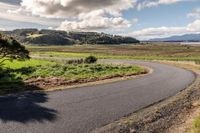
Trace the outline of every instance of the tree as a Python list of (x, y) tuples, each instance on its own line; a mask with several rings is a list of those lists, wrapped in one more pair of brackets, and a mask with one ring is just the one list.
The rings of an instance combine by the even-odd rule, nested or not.
[(4, 62), (4, 61), (8, 60), (12, 61), (13, 60), (23, 60), (31, 58), (29, 56), (29, 51), (25, 49), (25, 47), (23, 46), (17, 41), (13, 38), (12, 37), (8, 37), (4, 35), (0, 34), (0, 66), (2, 66)]

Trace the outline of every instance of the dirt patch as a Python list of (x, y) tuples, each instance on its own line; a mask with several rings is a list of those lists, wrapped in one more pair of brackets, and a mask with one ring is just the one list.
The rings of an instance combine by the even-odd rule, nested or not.
[(194, 102), (192, 107), (191, 109), (186, 111), (187, 112), (183, 112), (183, 113), (178, 115), (176, 124), (172, 125), (172, 126), (164, 132), (168, 133), (188, 133), (192, 132), (190, 130), (193, 120), (198, 116), (199, 116), (200, 112), (200, 107), (199, 105), (200, 101), (196, 102)]
[[(172, 128), (175, 125), (177, 125), (185, 122), (186, 120), (184, 119), (189, 113), (195, 109), (197, 105), (195, 103), (200, 100), (200, 77), (198, 74), (196, 80), (191, 86), (174, 96), (168, 99), (162, 101), (143, 109), (138, 111), (110, 124), (95, 130), (91, 132), (96, 133), (166, 133), (170, 132), (172, 133), (176, 132), (181, 133), (181, 127), (179, 128), (176, 127)], [(177, 64), (179, 63), (175, 64), (183, 67), (183, 68), (191, 70), (191, 68), (187, 68), (188, 66), (189, 65)], [(173, 64), (171, 61), (171, 64), (175, 65), (173, 61)], [(193, 65), (189, 66), (190, 67)], [(174, 129), (176, 128), (177, 130)]]

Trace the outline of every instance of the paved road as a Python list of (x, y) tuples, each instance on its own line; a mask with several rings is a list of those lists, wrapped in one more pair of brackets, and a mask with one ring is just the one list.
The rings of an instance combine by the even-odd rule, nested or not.
[(153, 68), (154, 72), (150, 75), (132, 80), (122, 81), (114, 83), (111, 83), (89, 87), (83, 87), (75, 89), (45, 93), (29, 93), (17, 95), (0, 97), (0, 133), (85, 133), (91, 130), (111, 122), (146, 106), (177, 93), (185, 88), (194, 81), (195, 77), (191, 72), (175, 67), (162, 64), (138, 61), (123, 61), (130, 63), (135, 63)]

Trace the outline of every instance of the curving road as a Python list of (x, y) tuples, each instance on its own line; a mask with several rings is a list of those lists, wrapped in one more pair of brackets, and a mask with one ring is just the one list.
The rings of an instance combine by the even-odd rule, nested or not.
[(144, 107), (176, 94), (177, 93), (185, 88), (195, 80), (195, 75), (188, 71), (172, 66), (156, 63), (126, 60), (107, 60), (107, 62), (119, 61), (122, 62), (143, 65), (154, 69), (153, 73), (149, 75), (131, 80), (105, 84), (61, 91), (57, 91), (46, 93), (27, 93), (0, 97), (0, 133), (85, 133), (109, 123)]

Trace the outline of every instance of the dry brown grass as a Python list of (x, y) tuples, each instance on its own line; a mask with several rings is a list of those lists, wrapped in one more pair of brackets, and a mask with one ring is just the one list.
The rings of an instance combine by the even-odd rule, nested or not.
[(30, 46), (26, 47), (31, 51), (34, 52), (43, 51), (50, 52), (48, 51), (55, 52), (66, 52), (85, 53), (99, 53), (103, 54), (120, 55), (139, 56), (162, 56), (177, 57), (182, 56), (186, 57), (191, 56), (200, 56), (200, 46), (177, 45), (174, 44), (148, 44), (144, 45), (86, 45), (66, 46), (47, 46), (49, 47)]

